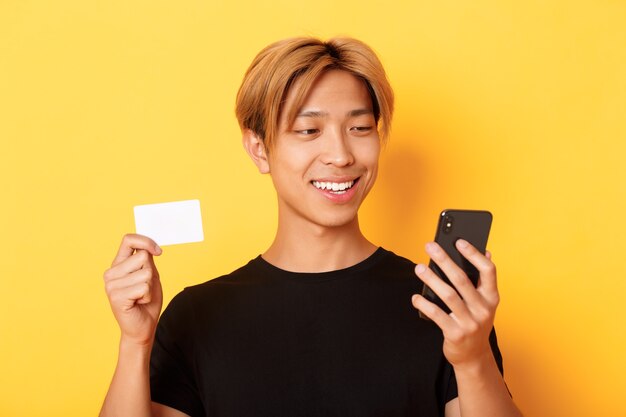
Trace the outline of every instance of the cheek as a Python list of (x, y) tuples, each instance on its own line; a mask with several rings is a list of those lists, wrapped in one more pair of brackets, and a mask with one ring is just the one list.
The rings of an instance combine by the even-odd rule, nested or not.
[(364, 165), (368, 167), (372, 171), (376, 172), (378, 166), (380, 154), (380, 145), (378, 140), (367, 143), (365, 143), (358, 147), (358, 160)]
[(367, 193), (373, 187), (377, 177), (379, 160), (380, 154), (380, 145), (378, 141), (368, 144), (368, 146), (363, 146), (360, 151), (359, 158), (362, 164), (368, 171), (369, 177), (367, 187)]
[(282, 175), (292, 179), (296, 176), (301, 176), (307, 171), (313, 159), (312, 154), (306, 146), (298, 146), (288, 147), (284, 146), (279, 149), (276, 149), (272, 156), (272, 153), (269, 161), (271, 169), (273, 167), (275, 168), (273, 172), (277, 175)]

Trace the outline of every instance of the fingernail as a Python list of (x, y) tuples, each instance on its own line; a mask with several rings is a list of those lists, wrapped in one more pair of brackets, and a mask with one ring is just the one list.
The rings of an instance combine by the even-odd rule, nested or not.
[(462, 239), (458, 239), (456, 243), (458, 247), (463, 249), (468, 247), (468, 242)]
[(425, 265), (421, 264), (418, 264), (416, 267), (416, 272), (419, 274), (423, 273), (426, 269)]
[(158, 256), (159, 255), (162, 253), (162, 249), (161, 248), (159, 245), (155, 245), (155, 252)]

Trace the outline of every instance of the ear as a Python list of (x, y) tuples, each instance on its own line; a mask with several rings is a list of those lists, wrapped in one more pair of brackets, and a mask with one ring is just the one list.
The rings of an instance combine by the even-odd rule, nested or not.
[(245, 149), (248, 154), (257, 167), (260, 173), (265, 174), (269, 173), (270, 169), (265, 145), (262, 139), (258, 137), (259, 136), (249, 129), (245, 129), (243, 132), (242, 142)]

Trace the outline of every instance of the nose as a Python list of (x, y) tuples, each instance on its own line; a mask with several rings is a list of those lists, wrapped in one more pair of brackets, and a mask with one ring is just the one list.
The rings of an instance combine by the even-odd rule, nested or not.
[(342, 131), (338, 129), (328, 132), (323, 141), (323, 148), (321, 156), (321, 161), (327, 165), (334, 165), (339, 167), (348, 166), (354, 163), (354, 158), (347, 136), (341, 132)]

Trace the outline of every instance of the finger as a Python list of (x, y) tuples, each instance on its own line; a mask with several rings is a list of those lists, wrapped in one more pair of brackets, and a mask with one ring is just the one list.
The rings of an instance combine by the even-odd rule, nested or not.
[(456, 325), (452, 317), (444, 312), (440, 307), (418, 294), (414, 294), (412, 297), (412, 305), (435, 323), (441, 328), (444, 333), (450, 329), (451, 327)]
[(148, 283), (148, 285), (152, 285), (153, 273), (151, 269), (145, 268), (147, 269), (141, 269), (134, 272), (125, 276), (124, 279), (120, 279), (110, 280), (105, 283), (105, 289), (107, 294), (110, 294), (118, 290), (131, 287), (136, 285), (140, 283)]
[(495, 264), (472, 245), (468, 242), (460, 238), (456, 243), (457, 248), (462, 255), (476, 267), (480, 275), (480, 291), (483, 295), (497, 293), (497, 284)]
[(152, 287), (150, 287), (147, 293), (142, 296), (141, 298), (137, 299), (136, 303), (139, 304), (149, 304), (152, 300)]
[(151, 255), (149, 259), (149, 264), (148, 268), (152, 271), (150, 283), (150, 293), (137, 301), (138, 304), (147, 304), (151, 302), (154, 297), (158, 299), (162, 291), (161, 286), (159, 273), (154, 263), (154, 259)]
[(137, 248), (146, 250), (156, 257), (162, 253), (162, 249), (151, 239), (145, 236), (134, 234), (126, 234), (123, 238), (116, 256), (111, 265), (116, 265), (131, 256)]
[(441, 269), (446, 275), (454, 287), (463, 299), (468, 303), (479, 303), (481, 297), (472, 283), (465, 273), (436, 242), (431, 242), (426, 245), (426, 249), (431, 258)]
[(469, 312), (466, 304), (461, 298), (455, 289), (446, 283), (429, 268), (422, 264), (418, 264), (415, 269), (417, 275), (450, 309), (453, 312), (460, 318), (464, 318), (468, 316)]
[(149, 284), (145, 282), (141, 282), (131, 286), (117, 289), (111, 292), (110, 296), (111, 304), (118, 307), (114, 308), (123, 311), (127, 311), (133, 308), (137, 301), (146, 297), (150, 297), (151, 290)]
[(154, 260), (155, 259), (151, 256), (149, 256), (148, 261), (148, 267), (152, 269), (153, 273), (153, 279), (157, 280), (155, 281), (160, 281), (160, 275), (158, 269), (157, 270)]
[(154, 264), (152, 260), (152, 255), (147, 250), (139, 249), (134, 254), (108, 269), (104, 274), (104, 279), (106, 281), (124, 278), (129, 274), (140, 269), (148, 267), (154, 267)]

